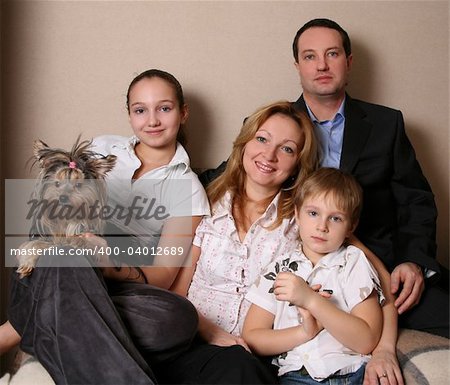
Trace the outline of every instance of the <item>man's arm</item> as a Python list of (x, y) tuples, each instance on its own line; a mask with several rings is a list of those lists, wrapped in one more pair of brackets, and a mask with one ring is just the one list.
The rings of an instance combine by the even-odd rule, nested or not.
[(397, 112), (396, 133), (393, 155), (393, 173), (391, 181), (391, 186), (397, 209), (397, 226), (393, 252), (398, 259), (396, 265), (391, 275), (391, 292), (398, 294), (395, 305), (400, 314), (417, 304), (420, 299), (425, 287), (424, 278), (429, 277), (438, 278), (440, 274), (440, 269), (436, 259), (436, 226), (437, 210), (431, 188), (422, 171), (416, 157), (415, 152), (406, 134), (403, 119), (401, 112)]
[(416, 157), (415, 152), (406, 134), (402, 113), (397, 111), (396, 134), (393, 152), (393, 174), (391, 180), (391, 186), (397, 207), (397, 228), (394, 254), (399, 258), (398, 263), (412, 262), (425, 269), (439, 273), (439, 267), (436, 260), (436, 228), (437, 210), (431, 188), (422, 171)]

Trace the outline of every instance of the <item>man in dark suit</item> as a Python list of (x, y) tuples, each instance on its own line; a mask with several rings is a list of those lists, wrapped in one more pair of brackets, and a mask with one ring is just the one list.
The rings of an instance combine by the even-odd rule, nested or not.
[[(448, 270), (442, 268), (436, 261), (436, 222), (437, 212), (432, 191), (418, 164), (414, 151), (406, 135), (401, 111), (353, 99), (345, 91), (353, 60), (350, 40), (347, 33), (335, 22), (327, 19), (314, 19), (305, 24), (296, 34), (293, 44), (295, 66), (299, 74), (304, 94), (293, 104), (308, 114), (314, 124), (321, 151), (321, 165), (343, 169), (354, 175), (364, 190), (364, 206), (356, 234), (365, 245), (379, 256), (391, 273), (391, 292), (397, 295), (395, 304), (400, 315), (400, 326), (426, 331), (449, 337), (449, 315)], [(396, 333), (389, 333), (389, 326), (386, 334), (374, 352), (371, 362), (367, 365), (366, 380), (371, 384), (387, 376), (391, 379), (400, 372), (395, 356)], [(206, 184), (225, 168), (225, 162), (216, 169), (204, 173), (200, 179)], [(444, 284), (440, 286), (434, 285), (439, 277)]]
[(380, 258), (391, 272), (391, 290), (398, 295), (395, 303), (399, 313), (401, 326), (427, 331), (448, 337), (449, 323), (449, 308), (448, 285), (446, 290), (432, 285), (440, 276), (449, 274), (436, 262), (436, 222), (437, 212), (432, 191), (417, 162), (414, 150), (406, 135), (401, 112), (390, 108), (353, 99), (345, 91), (353, 60), (350, 40), (347, 33), (336, 23), (327, 19), (314, 19), (305, 24), (296, 34), (293, 44), (293, 53), (304, 94), (293, 104), (299, 109), (307, 112), (314, 124), (321, 151), (321, 166), (336, 167), (353, 174), (364, 189), (364, 205), (356, 236)]

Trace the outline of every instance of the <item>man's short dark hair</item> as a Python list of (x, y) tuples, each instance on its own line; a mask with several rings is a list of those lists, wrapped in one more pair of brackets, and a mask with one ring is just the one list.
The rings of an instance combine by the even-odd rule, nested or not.
[(309, 21), (300, 28), (297, 32), (294, 39), (293, 44), (293, 53), (295, 61), (298, 62), (298, 40), (302, 33), (311, 28), (316, 27), (323, 27), (335, 30), (339, 32), (342, 38), (343, 47), (347, 58), (351, 53), (351, 44), (349, 36), (345, 30), (341, 26), (335, 22), (329, 19), (322, 18), (318, 18)]

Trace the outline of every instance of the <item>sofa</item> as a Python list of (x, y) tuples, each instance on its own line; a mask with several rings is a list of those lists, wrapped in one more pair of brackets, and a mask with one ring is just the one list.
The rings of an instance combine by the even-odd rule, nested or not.
[[(397, 349), (398, 356), (405, 380), (405, 385), (446, 385), (450, 384), (450, 340), (445, 338), (414, 330), (402, 329), (399, 334)], [(46, 371), (34, 357), (24, 354), (19, 351), (17, 357), (15, 368), (12, 368), (10, 373), (5, 374), (0, 380), (0, 385), (28, 385), (32, 383), (34, 385), (53, 385), (54, 383)]]

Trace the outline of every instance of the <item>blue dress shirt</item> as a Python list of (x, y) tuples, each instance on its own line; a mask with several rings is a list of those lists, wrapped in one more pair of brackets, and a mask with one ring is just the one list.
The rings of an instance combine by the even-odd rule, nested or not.
[(344, 112), (345, 98), (339, 108), (334, 118), (330, 120), (320, 121), (317, 119), (311, 110), (308, 105), (306, 105), (309, 116), (313, 123), (315, 128), (315, 133), (319, 143), (320, 155), (320, 165), (323, 167), (327, 167), (340, 168), (340, 162), (342, 149), (345, 120)]

